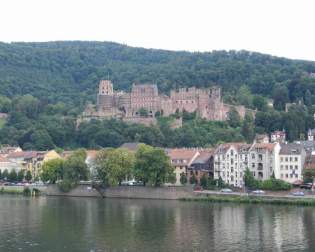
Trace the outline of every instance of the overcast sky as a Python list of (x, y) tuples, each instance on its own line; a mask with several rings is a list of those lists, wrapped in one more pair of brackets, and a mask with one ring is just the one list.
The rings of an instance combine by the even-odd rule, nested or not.
[(8, 42), (17, 41), (87, 40), (112, 41), (140, 47), (178, 50), (201, 51), (240, 49), (254, 51), (292, 58), (315, 60), (315, 0), (309, 0), (154, 0), (14, 0), (0, 0), (0, 41)]

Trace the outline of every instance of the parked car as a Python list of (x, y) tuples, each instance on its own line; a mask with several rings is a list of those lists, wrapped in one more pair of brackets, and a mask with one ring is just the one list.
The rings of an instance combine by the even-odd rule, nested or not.
[(140, 181), (131, 180), (129, 181), (125, 181), (121, 182), (121, 185), (130, 186), (143, 186), (144, 184), (144, 183)]
[(262, 190), (255, 190), (251, 192), (254, 194), (264, 194), (266, 193)]
[(300, 188), (303, 189), (312, 189), (312, 183), (307, 183), (300, 185)]
[(224, 193), (230, 193), (234, 192), (230, 189), (228, 188), (225, 188), (221, 189), (221, 192)]
[(296, 191), (298, 192), (293, 192), (292, 195), (295, 196), (304, 196), (305, 195), (304, 192), (300, 191)]

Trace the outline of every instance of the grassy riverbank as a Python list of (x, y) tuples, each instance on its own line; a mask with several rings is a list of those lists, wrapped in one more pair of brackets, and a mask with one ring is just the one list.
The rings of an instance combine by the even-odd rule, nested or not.
[(18, 188), (14, 187), (1, 187), (0, 190), (0, 195), (3, 194), (10, 194), (19, 195), (30, 196), (35, 195), (33, 196), (38, 196), (42, 193), (37, 189), (30, 189), (27, 187), (22, 187)]
[(179, 200), (186, 201), (190, 201), (211, 202), (224, 202), (237, 203), (258, 204), (262, 204), (283, 205), (292, 205), (311, 206), (315, 206), (315, 199), (299, 198), (284, 198), (278, 197), (280, 198), (274, 197), (266, 197), (244, 196), (219, 196), (209, 195), (211, 196), (203, 197), (186, 198), (182, 198)]
[(15, 188), (4, 187), (0, 188), (0, 194), (23, 194), (23, 190), (24, 192), (23, 188)]

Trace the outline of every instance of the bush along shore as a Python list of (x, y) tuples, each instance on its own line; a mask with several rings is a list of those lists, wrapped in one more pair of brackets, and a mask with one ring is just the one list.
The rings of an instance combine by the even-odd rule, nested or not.
[(315, 199), (305, 198), (294, 198), (276, 197), (272, 197), (250, 196), (230, 196), (220, 195), (216, 196), (212, 195), (207, 195), (209, 196), (203, 197), (182, 198), (179, 200), (185, 201), (189, 201), (210, 202), (215, 202), (222, 203), (220, 202), (231, 203), (239, 203), (258, 204), (262, 204), (283, 205), (290, 205), (311, 206), (315, 206)]
[(5, 187), (1, 187), (0, 190), (0, 194), (12, 194), (16, 195), (33, 196), (40, 196), (41, 194), (40, 190), (39, 190), (35, 188), (31, 189), (27, 187), (21, 188), (15, 188)]

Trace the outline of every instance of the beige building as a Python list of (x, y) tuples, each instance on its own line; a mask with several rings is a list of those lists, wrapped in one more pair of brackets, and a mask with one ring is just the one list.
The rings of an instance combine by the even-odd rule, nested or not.
[(181, 185), (180, 178), (182, 173), (187, 177), (188, 168), (189, 168), (194, 160), (200, 155), (199, 151), (192, 149), (187, 149), (181, 148), (183, 149), (171, 149), (167, 150), (167, 153), (170, 158), (171, 162), (171, 164), (174, 168), (174, 172), (176, 176), (176, 180), (175, 185)]

